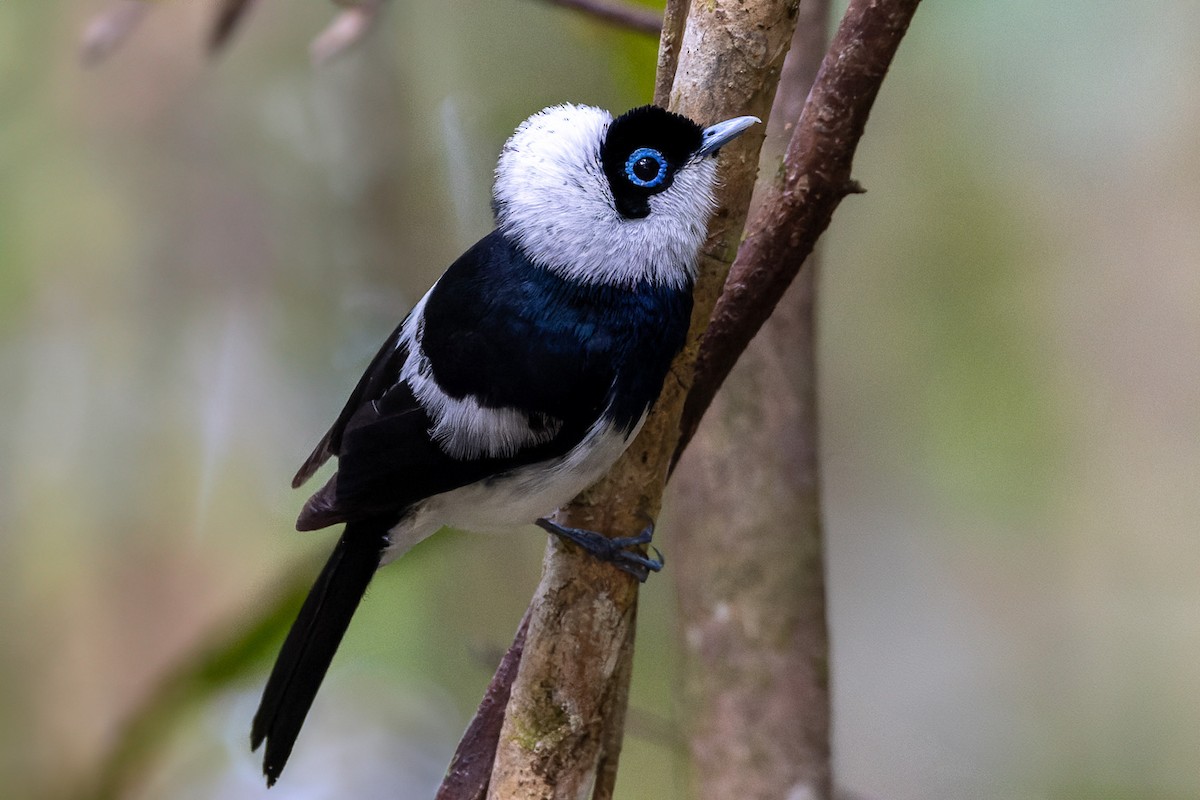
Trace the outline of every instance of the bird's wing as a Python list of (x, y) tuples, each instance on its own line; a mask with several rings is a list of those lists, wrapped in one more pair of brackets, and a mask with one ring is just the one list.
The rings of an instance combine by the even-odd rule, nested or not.
[(332, 456), (338, 454), (343, 433), (349, 420), (361, 406), (379, 398), (398, 381), (407, 353), (400, 340), (407, 316), (385, 341), (364, 372), (348, 399), (338, 417), (305, 461), (292, 480), (292, 488), (299, 488)]
[(432, 437), (433, 422), (402, 383), (382, 399), (362, 406), (345, 427), (336, 475), (306, 503), (296, 527), (304, 531), (347, 521), (398, 514), (420, 500), (534, 463), (546, 461), (565, 454), (584, 437), (573, 432), (560, 432), (549, 441), (526, 445), (507, 455), (458, 457), (450, 454)]
[(382, 347), (353, 392), (342, 413), (295, 478), (298, 486), (332, 455), (338, 456), (339, 471), (306, 505), (296, 526), (308, 530), (345, 521), (398, 513), (419, 500), (527, 465), (560, 457), (581, 441), (606, 407), (614, 373), (602, 358), (584, 358), (576, 337), (563, 336), (563, 328), (578, 328), (571, 309), (550, 313), (544, 296), (561, 294), (560, 287), (541, 287), (529, 275), (538, 274), (504, 238), (493, 232), (457, 260)]

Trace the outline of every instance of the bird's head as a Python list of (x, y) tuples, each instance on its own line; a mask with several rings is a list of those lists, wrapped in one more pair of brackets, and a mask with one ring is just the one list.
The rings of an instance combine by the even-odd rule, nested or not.
[(562, 105), (544, 109), (523, 122), (504, 146), (496, 170), (494, 201), (497, 223), (503, 233), (514, 239), (533, 260), (575, 282), (630, 285), (643, 281), (685, 287), (694, 277), (696, 260), (714, 206), (713, 191), (716, 179), (715, 155), (720, 147), (760, 120), (754, 117), (739, 117), (704, 128), (689, 119), (654, 106), (638, 107), (614, 119), (608, 112), (589, 106)]

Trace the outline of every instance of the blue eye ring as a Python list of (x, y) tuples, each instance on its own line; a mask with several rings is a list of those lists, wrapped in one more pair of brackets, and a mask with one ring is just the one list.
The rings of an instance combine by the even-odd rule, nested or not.
[[(662, 184), (666, 177), (667, 171), (667, 165), (665, 157), (658, 150), (643, 147), (636, 150), (631, 154), (625, 165), (625, 173), (630, 182), (637, 186), (644, 188), (654, 188)], [(657, 163), (658, 169), (656, 174), (648, 180), (641, 178), (635, 173), (635, 166), (644, 159), (649, 159)]]

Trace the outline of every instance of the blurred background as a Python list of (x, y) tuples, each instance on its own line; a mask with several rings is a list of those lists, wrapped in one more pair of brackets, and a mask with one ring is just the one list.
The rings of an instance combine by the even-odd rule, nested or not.
[[(621, 110), (649, 100), (656, 44), (531, 0), (390, 3), (379, 29), (358, 49), (319, 69), (309, 65), (307, 45), (333, 14), (329, 3), (262, 2), (220, 58), (203, 55), (210, 3), (162, 3), (121, 51), (94, 69), (80, 67), (79, 33), (104, 2), (45, 0), (0, 5), (0, 777), (5, 797), (253, 798), (267, 796), (246, 739), (259, 692), (289, 615), (264, 621), (263, 610), (307, 587), (334, 538), (291, 530), (305, 493), (288, 489), (290, 476), (333, 417), (378, 343), (456, 254), (490, 229), (490, 174), (501, 143), (520, 120), (545, 105), (570, 100)], [(1200, 795), (1200, 143), (1200, 3), (957, 0), (920, 9), (877, 104), (854, 171), (870, 193), (846, 199), (823, 243), (821, 386), (838, 782), (879, 800), (990, 798), (1193, 798)], [(537, 582), (544, 536), (442, 534), (379, 575), (347, 638), (272, 799), (429, 797)], [(643, 598), (631, 724), (617, 796), (643, 799), (684, 797), (687, 765), (676, 733), (678, 642), (670, 581), (650, 580)], [(131, 732), (125, 722), (145, 707), (159, 709)], [(669, 514), (657, 541), (671, 553)]]

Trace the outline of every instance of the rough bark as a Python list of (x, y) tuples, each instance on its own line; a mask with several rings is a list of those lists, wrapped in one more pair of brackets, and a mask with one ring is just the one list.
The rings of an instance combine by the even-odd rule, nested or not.
[[(489, 788), (489, 798), (602, 798), (612, 795), (610, 782), (596, 780), (601, 761), (607, 774), (614, 774), (621, 736), (616, 724), (624, 718), (637, 590), (633, 579), (556, 540), (547, 550), (542, 581), (534, 601), (524, 655), (514, 684)], [(752, 191), (762, 133), (752, 132), (723, 150), (720, 202), (703, 249), (692, 324), (688, 342), (640, 436), (606, 478), (556, 515), (559, 523), (620, 535), (635, 533), (659, 513), (669, 460), (676, 447), (679, 418), (701, 335), (733, 259)], [(795, 22), (796, 2), (773, 0), (697, 0), (688, 11), (669, 107), (705, 124), (745, 113), (766, 119)]]
[(667, 0), (662, 23), (653, 102), (660, 107), (667, 107), (678, 63), (680, 46), (688, 10), (688, 0)]

